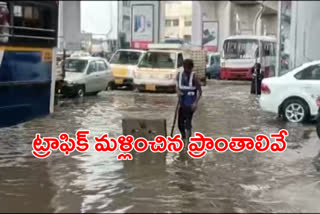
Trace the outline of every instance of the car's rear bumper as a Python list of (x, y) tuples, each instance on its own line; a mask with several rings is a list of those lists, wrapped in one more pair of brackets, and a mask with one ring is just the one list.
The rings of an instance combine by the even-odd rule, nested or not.
[(134, 84), (137, 85), (155, 85), (161, 87), (171, 87), (176, 86), (176, 80), (174, 79), (136, 79), (138, 78), (134, 79)]
[(259, 99), (259, 104), (262, 110), (264, 111), (273, 113), (278, 114), (278, 108), (279, 106), (275, 103), (273, 98), (271, 97), (273, 96), (268, 95), (264, 95), (262, 94)]
[(118, 86), (132, 86), (133, 84), (133, 78), (125, 77), (115, 77), (114, 80), (115, 85)]
[(150, 90), (147, 86), (151, 84), (135, 84), (135, 88), (136, 88), (141, 91), (159, 91), (157, 92), (166, 91), (174, 92), (176, 90), (176, 86), (170, 85), (154, 85), (154, 90)]

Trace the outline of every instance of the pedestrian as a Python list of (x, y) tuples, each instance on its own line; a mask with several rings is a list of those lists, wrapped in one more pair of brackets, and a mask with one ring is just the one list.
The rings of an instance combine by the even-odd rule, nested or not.
[(191, 133), (193, 115), (197, 108), (200, 98), (202, 94), (201, 84), (199, 80), (196, 76), (194, 72), (192, 72), (194, 65), (192, 59), (184, 59), (183, 66), (184, 70), (178, 73), (177, 78), (177, 92), (180, 105), (179, 104), (178, 119), (178, 127), (184, 142), (188, 141), (189, 137), (191, 137), (192, 131)]
[(260, 95), (261, 93), (261, 86), (262, 80), (264, 77), (263, 73), (261, 71), (261, 65), (260, 63), (256, 63), (254, 66), (254, 68), (252, 70), (252, 75), (251, 90), (251, 94), (255, 94)]

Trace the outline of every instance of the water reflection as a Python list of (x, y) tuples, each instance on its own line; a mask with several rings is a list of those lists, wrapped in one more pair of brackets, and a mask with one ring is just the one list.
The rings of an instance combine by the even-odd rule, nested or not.
[[(50, 176), (48, 173), (48, 164), (46, 160), (35, 160), (34, 158), (30, 157), (31, 153), (30, 145), (33, 137), (28, 131), (30, 127), (28, 123), (15, 126), (11, 128), (7, 128), (1, 129), (0, 135), (4, 137), (0, 143), (0, 152), (1, 150), (0, 159), (0, 212), (32, 212), (36, 210), (39, 212), (52, 212), (53, 208), (49, 206), (51, 199), (55, 193), (52, 182), (50, 180)], [(35, 126), (40, 126), (42, 122), (34, 121)], [(5, 134), (10, 130), (10, 135)]]

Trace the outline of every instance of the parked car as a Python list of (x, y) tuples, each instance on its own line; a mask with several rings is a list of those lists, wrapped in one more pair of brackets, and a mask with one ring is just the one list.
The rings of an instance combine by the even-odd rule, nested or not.
[(76, 96), (81, 97), (88, 93), (96, 94), (102, 91), (106, 90), (107, 87), (113, 80), (109, 64), (105, 59), (98, 57), (71, 57), (66, 59), (65, 66), (65, 76), (64, 83), (62, 89), (60, 93), (66, 96)]
[(260, 106), (265, 111), (276, 113), (283, 117), (286, 120), (292, 122), (301, 122), (309, 119), (313, 119), (318, 113), (317, 98), (320, 94), (320, 61), (315, 61), (306, 63), (298, 67), (279, 77), (272, 77), (263, 79), (261, 87)]
[(217, 78), (215, 79), (220, 79), (220, 54), (218, 53), (208, 53), (207, 58), (206, 72), (206, 76), (208, 79)]

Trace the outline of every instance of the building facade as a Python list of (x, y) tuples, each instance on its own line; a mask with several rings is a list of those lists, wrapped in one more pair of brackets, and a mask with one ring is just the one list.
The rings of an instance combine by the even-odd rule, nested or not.
[(59, 1), (59, 18), (58, 41), (58, 49), (61, 50), (65, 48), (69, 50), (80, 50), (81, 46), (81, 10), (80, 1)]
[(320, 27), (319, 23), (320, 17), (320, 3), (316, 1), (282, 1), (280, 4), (280, 19), (279, 26), (280, 42), (279, 47), (280, 51), (279, 64), (279, 70), (280, 74), (284, 73), (291, 69), (300, 65), (306, 62), (316, 60), (320, 60), (320, 51), (319, 53), (320, 45), (319, 41)]
[(215, 32), (216, 42), (218, 51), (221, 51), (224, 39), (232, 35), (268, 35), (277, 36), (277, 27), (278, 20), (277, 16), (278, 12), (278, 2), (266, 1), (197, 1), (193, 1), (192, 10), (192, 43), (196, 45), (203, 45), (203, 35), (206, 28), (205, 25), (210, 22), (215, 23), (207, 26), (212, 26), (212, 31)]
[(148, 43), (159, 42), (160, 38), (160, 30), (159, 26), (161, 26), (160, 19), (161, 21), (160, 7), (161, 1), (118, 1), (118, 32), (119, 48), (127, 48), (131, 47), (136, 48), (146, 48)]
[(171, 38), (177, 38), (182, 39), (186, 42), (191, 42), (192, 26), (192, 2), (190, 1), (166, 1), (165, 4), (165, 20), (164, 35), (164, 39)]
[[(176, 1), (118, 1), (118, 31), (119, 47), (139, 47), (139, 45), (134, 46), (136, 40), (142, 43), (159, 42), (163, 41), (167, 38), (179, 38), (187, 41), (191, 40), (191, 44), (204, 47), (212, 51), (221, 51), (224, 39), (232, 35), (261, 35), (278, 36), (278, 11), (279, 3), (274, 1), (194, 1), (190, 2)], [(153, 32), (147, 37), (143, 37), (143, 28), (136, 27), (150, 24)], [(142, 34), (140, 40), (132, 37), (136, 34)], [(145, 8), (137, 13), (134, 8), (139, 8), (140, 6)], [(144, 19), (148, 16), (150, 20)]]

